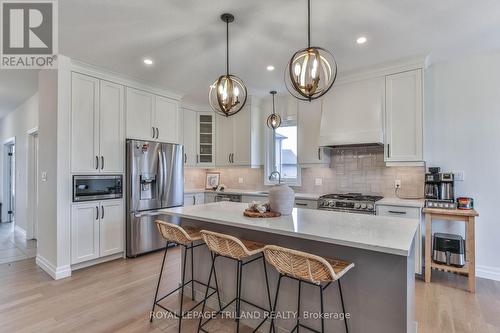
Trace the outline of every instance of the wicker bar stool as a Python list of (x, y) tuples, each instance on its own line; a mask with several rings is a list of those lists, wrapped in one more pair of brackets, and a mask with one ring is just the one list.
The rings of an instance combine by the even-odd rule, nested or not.
[[(208, 283), (209, 285), (213, 273), (214, 277), (216, 273), (215, 262), (218, 257), (222, 257), (236, 261), (237, 265), (236, 287), (235, 298), (233, 299), (218, 311), (215, 315), (203, 322), (203, 316), (200, 316), (198, 331), (208, 332), (203, 327), (212, 319), (218, 315), (231, 304), (235, 303), (236, 309), (236, 318), (237, 328), (236, 332), (239, 332), (240, 326), (241, 304), (242, 302), (261, 310), (268, 314), (270, 313), (272, 306), (265, 259), (263, 254), (264, 244), (245, 240), (241, 240), (233, 236), (202, 230), (201, 233), (203, 239), (212, 253), (212, 263)], [(242, 298), (242, 287), (243, 267), (258, 260), (261, 260), (264, 270), (268, 301), (268, 308), (260, 306)], [(202, 313), (204, 313), (206, 301), (210, 296), (208, 286), (205, 293), (205, 301), (202, 308)], [(268, 318), (266, 314), (265, 317), (253, 331), (256, 332)], [(253, 256), (257, 256), (251, 259), (247, 259)]]
[[(153, 314), (156, 306), (172, 314), (179, 319), (178, 332), (181, 332), (182, 320), (187, 312), (188, 313), (204, 302), (204, 300), (202, 300), (186, 311), (183, 311), (184, 289), (185, 286), (191, 284), (191, 299), (195, 301), (194, 288), (195, 283), (207, 287), (207, 290), (211, 289), (212, 291), (208, 297), (218, 292), (218, 286), (217, 277), (214, 273), (215, 288), (210, 286), (210, 280), (206, 283), (194, 279), (194, 266), (193, 262), (194, 254), (193, 252), (194, 248), (204, 245), (199, 229), (192, 227), (181, 227), (175, 224), (166, 222), (156, 219), (155, 223), (162, 237), (166, 240), (166, 244), (160, 272), (156, 289), (154, 301), (150, 317), (150, 322), (153, 322)], [(158, 298), (159, 289), (164, 268), (165, 261), (169, 245), (176, 244), (184, 247), (184, 261), (183, 265), (181, 285), (164, 296)], [(181, 290), (180, 305), (179, 313), (168, 309), (160, 304), (161, 301), (178, 291)], [(191, 268), (191, 279), (186, 282), (186, 264), (188, 260), (188, 250), (190, 250)], [(221, 307), (220, 297), (218, 297), (219, 305)]]
[[(275, 267), (279, 274), (279, 278), (274, 302), (273, 313), (276, 313), (278, 297), (282, 278), (287, 278), (298, 281), (297, 319), (296, 324), (291, 332), (298, 331), (301, 327), (314, 332), (324, 332), (324, 310), (323, 293), (333, 282), (338, 281), (340, 297), (342, 306), (342, 310), (345, 316), (345, 308), (340, 279), (344, 274), (354, 267), (354, 264), (345, 261), (330, 259), (307, 253), (273, 245), (269, 245), (264, 248), (264, 255), (269, 264)], [(300, 323), (301, 289), (302, 282), (308, 284), (318, 287), (320, 291), (321, 321), (321, 331), (316, 330)], [(275, 332), (274, 321), (272, 317), (270, 330)], [(348, 332), (347, 320), (344, 318), (346, 332)]]

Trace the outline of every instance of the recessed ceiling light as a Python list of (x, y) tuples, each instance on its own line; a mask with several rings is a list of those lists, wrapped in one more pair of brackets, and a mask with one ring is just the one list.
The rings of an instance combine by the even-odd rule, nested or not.
[(144, 64), (149, 65), (153, 65), (153, 61), (154, 60), (147, 58), (143, 60)]
[(358, 38), (357, 38), (356, 42), (358, 43), (356, 44), (363, 44), (367, 42), (367, 38), (363, 36), (362, 36)]
[(272, 71), (276, 68), (272, 65), (269, 65), (266, 67), (267, 71)]

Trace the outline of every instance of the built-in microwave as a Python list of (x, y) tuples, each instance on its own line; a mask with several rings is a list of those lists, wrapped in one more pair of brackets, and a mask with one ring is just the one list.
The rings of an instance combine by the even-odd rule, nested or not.
[(123, 175), (73, 175), (73, 202), (93, 201), (122, 198), (123, 196)]

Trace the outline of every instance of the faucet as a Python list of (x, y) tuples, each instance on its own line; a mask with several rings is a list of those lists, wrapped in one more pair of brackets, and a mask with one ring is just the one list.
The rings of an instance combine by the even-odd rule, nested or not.
[(279, 176), (278, 177), (278, 184), (282, 183), (281, 182), (281, 176), (280, 172), (276, 171), (275, 171), (271, 172), (271, 173), (269, 177), (269, 179), (271, 182), (274, 178), (275, 180), (275, 175)]

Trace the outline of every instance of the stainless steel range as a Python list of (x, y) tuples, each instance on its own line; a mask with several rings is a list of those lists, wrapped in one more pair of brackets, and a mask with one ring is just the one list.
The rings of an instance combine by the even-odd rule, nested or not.
[(359, 193), (347, 193), (345, 194), (330, 194), (322, 196), (318, 199), (318, 209), (322, 210), (326, 210), (344, 212), (358, 213), (365, 214), (369, 214), (376, 215), (375, 202), (383, 198), (382, 196), (375, 196), (363, 195)]

